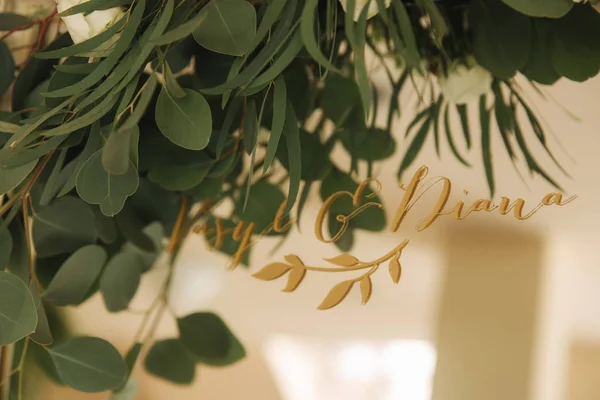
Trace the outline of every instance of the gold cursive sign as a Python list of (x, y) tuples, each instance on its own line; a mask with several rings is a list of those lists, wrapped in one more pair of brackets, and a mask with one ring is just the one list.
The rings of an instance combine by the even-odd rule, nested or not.
[[(525, 200), (519, 198), (514, 201), (506, 197), (502, 197), (498, 205), (487, 199), (476, 199), (468, 208), (463, 201), (458, 201), (451, 210), (446, 208), (451, 192), (451, 183), (448, 178), (440, 176), (424, 181), (428, 173), (428, 167), (422, 166), (414, 174), (408, 186), (400, 185), (400, 189), (405, 192), (388, 230), (394, 232), (398, 231), (407, 214), (422, 197), (437, 186), (440, 192), (437, 202), (429, 214), (419, 221), (415, 229), (420, 232), (428, 228), (442, 215), (452, 215), (457, 220), (464, 220), (475, 212), (497, 212), (504, 216), (513, 212), (513, 217), (519, 220), (527, 220), (543, 207), (552, 205), (563, 206), (575, 200), (577, 195), (564, 199), (562, 194), (554, 192), (545, 195), (537, 205), (528, 211), (525, 210)], [(377, 271), (381, 265), (387, 263), (391, 278), (394, 283), (399, 283), (402, 270), (400, 260), (402, 252), (409, 242), (405, 240), (385, 255), (373, 261), (361, 261), (351, 254), (342, 254), (333, 258), (324, 260), (335, 267), (325, 267), (306, 265), (297, 255), (291, 254), (284, 257), (285, 262), (276, 262), (268, 264), (253, 276), (258, 279), (270, 281), (277, 279), (287, 274), (287, 283), (283, 291), (292, 292), (299, 286), (308, 271), (323, 272), (336, 272), (365, 271), (356, 278), (344, 280), (333, 287), (318, 307), (322, 310), (334, 307), (342, 302), (355, 285), (359, 284), (363, 305), (369, 301), (372, 289), (371, 275)], [(325, 200), (317, 215), (314, 228), (316, 239), (324, 243), (332, 243), (340, 239), (348, 227), (351, 220), (370, 207), (384, 208), (382, 204), (373, 200), (383, 187), (378, 180), (371, 178), (362, 182), (354, 192), (342, 191), (334, 193)], [(207, 234), (214, 233), (214, 240), (208, 245), (213, 249), (220, 249), (224, 242), (225, 236), (231, 232), (231, 238), (239, 244), (233, 255), (229, 268), (234, 269), (241, 263), (245, 254), (257, 242), (252, 240), (252, 236), (255, 232), (255, 224), (240, 222), (232, 229), (224, 229), (221, 220), (217, 218), (212, 228), (205, 224), (194, 228), (194, 232)], [(346, 215), (341, 213), (335, 216), (341, 227), (329, 240), (323, 233), (325, 219), (334, 203), (344, 196), (351, 197), (354, 210)], [(290, 220), (286, 222), (284, 216), (286, 201), (280, 206), (272, 223), (259, 234), (259, 239), (271, 231), (282, 232), (289, 230), (294, 221)], [(365, 190), (375, 183), (375, 191), (365, 195)]]

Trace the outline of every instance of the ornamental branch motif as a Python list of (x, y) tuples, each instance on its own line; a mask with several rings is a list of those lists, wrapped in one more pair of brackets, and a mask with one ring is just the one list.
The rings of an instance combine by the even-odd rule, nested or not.
[(292, 292), (297, 289), (304, 279), (308, 271), (325, 272), (345, 272), (367, 270), (357, 278), (345, 280), (335, 285), (317, 308), (321, 310), (330, 309), (340, 304), (348, 295), (356, 283), (359, 283), (363, 306), (370, 300), (372, 289), (371, 275), (379, 269), (380, 265), (389, 262), (388, 267), (390, 276), (395, 285), (399, 282), (402, 271), (400, 260), (401, 253), (410, 241), (405, 240), (382, 257), (370, 262), (364, 262), (349, 254), (342, 254), (333, 258), (323, 260), (337, 267), (325, 267), (305, 265), (303, 261), (295, 254), (284, 255), (285, 262), (275, 262), (267, 265), (252, 276), (258, 279), (268, 281), (275, 280), (287, 274), (287, 283), (282, 292)]

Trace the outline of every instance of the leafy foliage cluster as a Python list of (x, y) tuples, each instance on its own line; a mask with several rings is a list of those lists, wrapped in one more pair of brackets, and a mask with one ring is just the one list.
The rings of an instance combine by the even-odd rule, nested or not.
[[(356, 1), (320, 0), (91, 0), (65, 11), (62, 16), (124, 6), (127, 15), (96, 36), (76, 44), (64, 33), (35, 53), (22, 65), (16, 65), (6, 43), (0, 40), (0, 94), (11, 94), (11, 110), (0, 112), (0, 317), (1, 388), (10, 388), (9, 398), (20, 399), (23, 373), (29, 353), (55, 381), (85, 392), (112, 390), (119, 398), (144, 345), (152, 338), (151, 316), (164, 314), (171, 274), (145, 316), (138, 336), (124, 359), (110, 343), (98, 338), (70, 338), (56, 318), (57, 307), (77, 306), (100, 291), (109, 312), (127, 311), (141, 278), (163, 254), (171, 268), (184, 239), (198, 222), (214, 222), (213, 208), (227, 200), (234, 206), (222, 225), (229, 230), (240, 221), (255, 222), (257, 234), (267, 227), (287, 197), (286, 210), (300, 216), (312, 186), (318, 185), (323, 200), (336, 191), (357, 189), (359, 163), (366, 164), (369, 176), (373, 165), (403, 151), (398, 178), (412, 165), (430, 135), (439, 150), (443, 131), (451, 151), (462, 164), (469, 165), (451, 131), (451, 112), (460, 117), (463, 140), (469, 151), (474, 133), (481, 133), (481, 153), (490, 190), (494, 191), (491, 139), (494, 117), (506, 151), (515, 162), (522, 155), (530, 171), (557, 185), (532, 156), (525, 137), (532, 127), (533, 139), (546, 147), (545, 131), (514, 80), (518, 72), (535, 84), (549, 85), (562, 78), (583, 82), (600, 71), (600, 15), (588, 4), (575, 4), (570, 0), (391, 0), (391, 4), (376, 0), (379, 13), (368, 20), (366, 6), (355, 21)], [(196, 365), (228, 365), (244, 357), (244, 348), (218, 316), (201, 311), (178, 319), (179, 337), (153, 343), (145, 358), (145, 367), (157, 376), (181, 384), (192, 382)], [(471, 57), (495, 76), (491, 92), (482, 96), (474, 111), (480, 116), (480, 127), (469, 126), (469, 106), (452, 104), (435, 90), (436, 77), (445, 75), (451, 63)], [(401, 147), (392, 133), (394, 119), (400, 115), (399, 93), (418, 76), (430, 83), (429, 93), (419, 91), (422, 109), (412, 119)], [(368, 50), (382, 61), (393, 93), (386, 126), (375, 126), (379, 98), (368, 76), (365, 55)], [(335, 244), (345, 252), (352, 247), (355, 230), (380, 231), (385, 227), (385, 211), (371, 208), (351, 220), (349, 229)], [(33, 23), (25, 16), (0, 14), (1, 39)], [(327, 216), (332, 237), (339, 227), (335, 214), (352, 212), (352, 203), (339, 201)], [(336, 165), (329, 155), (337, 144), (350, 154), (350, 166)], [(93, 51), (116, 35), (120, 36), (107, 56), (95, 57)], [(219, 250), (230, 255), (236, 250), (236, 242), (228, 237)], [(521, 125), (518, 114), (524, 112), (529, 126)]]

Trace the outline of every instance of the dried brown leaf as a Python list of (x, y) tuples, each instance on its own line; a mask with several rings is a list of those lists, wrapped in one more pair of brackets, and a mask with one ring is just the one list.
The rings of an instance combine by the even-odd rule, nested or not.
[(283, 292), (291, 292), (295, 290), (300, 284), (303, 280), (306, 274), (306, 270), (301, 267), (297, 267), (292, 269), (288, 276), (287, 286), (283, 290)]
[(371, 279), (369, 275), (368, 275), (361, 279), (360, 284), (360, 288), (362, 300), (362, 304), (366, 304), (370, 299), (372, 292), (372, 284)]
[(336, 306), (343, 301), (350, 291), (354, 283), (354, 280), (346, 280), (334, 286), (327, 295), (323, 301), (318, 307), (319, 310), (326, 310), (332, 308)]
[(359, 263), (359, 260), (355, 257), (349, 254), (343, 254), (333, 258), (327, 259), (324, 260), (335, 265), (342, 266), (346, 267), (353, 266)]
[(287, 264), (279, 262), (275, 262), (267, 265), (262, 269), (253, 275), (255, 278), (268, 281), (276, 279), (280, 277), (290, 270), (291, 266)]
[(398, 283), (400, 279), (402, 271), (400, 261), (399, 263), (400, 253), (397, 253), (390, 261), (389, 265), (389, 269), (390, 275), (394, 283)]

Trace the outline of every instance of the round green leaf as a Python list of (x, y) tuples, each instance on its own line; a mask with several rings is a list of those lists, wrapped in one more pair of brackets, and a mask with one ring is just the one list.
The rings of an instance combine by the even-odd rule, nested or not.
[(204, 15), (204, 22), (194, 31), (193, 35), (197, 42), (204, 47), (215, 52), (236, 56), (242, 56), (251, 48), (256, 34), (256, 12), (252, 4), (244, 0), (211, 0), (207, 5), (203, 7), (199, 13), (199, 17)]
[(385, 159), (393, 155), (396, 148), (396, 144), (392, 136), (388, 131), (376, 128), (371, 128), (363, 135), (356, 135), (352, 132), (347, 130), (340, 136), (343, 146), (355, 157), (362, 160), (371, 161), (377, 161)]
[(114, 175), (106, 171), (102, 164), (102, 151), (97, 151), (86, 161), (78, 175), (76, 184), (77, 192), (82, 199), (91, 204), (98, 204), (103, 214), (107, 216), (113, 216), (119, 213), (122, 209), (127, 198), (136, 192), (139, 182), (139, 177), (134, 165), (130, 160), (129, 167), (125, 174), (118, 175)]
[[(299, 135), (301, 151), (300, 155), (301, 159), (301, 180), (310, 181), (322, 180), (330, 170), (332, 166), (329, 156), (329, 150), (321, 141), (318, 134), (312, 134), (302, 130)], [(282, 143), (277, 147), (277, 158), (284, 167), (289, 171), (289, 156), (287, 143), (287, 139), (284, 135), (281, 139)]]
[(15, 70), (15, 63), (11, 52), (4, 41), (0, 41), (0, 95), (4, 94), (10, 86), (14, 78)]
[[(255, 233), (259, 234), (265, 230), (274, 220), (278, 209), (285, 200), (285, 195), (278, 187), (264, 180), (262, 180), (253, 185), (250, 189), (251, 190), (244, 210), (244, 196), (242, 195), (238, 200), (236, 208), (240, 219), (245, 222), (255, 224)], [(275, 235), (275, 232), (270, 233)]]
[(156, 117), (156, 123), (163, 135), (176, 144), (181, 147), (192, 150), (199, 150), (203, 149), (208, 145), (212, 131), (212, 116), (209, 104), (201, 94), (191, 89), (185, 89), (186, 96), (182, 98), (175, 98), (170, 95), (167, 90), (163, 88), (160, 93), (157, 100), (155, 113)]
[(189, 315), (178, 320), (178, 324), (181, 341), (190, 352), (201, 362), (211, 365), (223, 365), (230, 364), (244, 357), (245, 352), (239, 343), (219, 316), (208, 312), (202, 312)]
[(37, 325), (34, 332), (29, 336), (31, 340), (39, 344), (44, 345), (48, 345), (52, 343), (53, 339), (50, 328), (44, 305), (40, 296), (38, 290), (34, 281), (32, 280), (29, 285), (30, 292), (33, 298), (36, 309), (37, 315)]
[(527, 64), (531, 52), (533, 36), (533, 32), (531, 19), (499, 1), (482, 1), (476, 0), (469, 3), (469, 19), (473, 34), (473, 50), (479, 64), (490, 71), (494, 76), (504, 79), (512, 78), (517, 72)]
[(131, 242), (124, 243), (122, 250), (124, 252), (131, 252), (137, 255), (142, 265), (142, 272), (146, 272), (152, 268), (157, 258), (162, 252), (164, 246), (163, 239), (165, 236), (164, 228), (160, 222), (154, 222), (143, 228), (142, 233), (152, 241), (154, 246), (154, 251), (150, 252), (141, 249)]
[(195, 364), (188, 351), (179, 339), (168, 339), (154, 343), (145, 360), (145, 367), (151, 374), (177, 384), (189, 384), (194, 380), (195, 372)]
[(74, 305), (79, 304), (87, 298), (87, 295), (99, 276), (106, 262), (107, 257), (106, 252), (103, 248), (97, 245), (89, 245), (79, 249), (68, 258), (60, 268), (50, 283), (43, 295), (46, 300), (60, 306)]
[(9, 230), (4, 224), (0, 223), (0, 270), (4, 270), (7, 266), (9, 262), (12, 250), (13, 244), (12, 240), (12, 236)]
[(48, 350), (60, 377), (65, 384), (79, 391), (90, 393), (117, 389), (125, 378), (127, 373), (126, 365), (119, 353), (111, 344), (100, 338), (84, 337), (72, 339)]
[(35, 160), (18, 166), (10, 167), (6, 167), (0, 166), (0, 195), (5, 194), (19, 185), (29, 174), (33, 170), (37, 163), (37, 159)]
[[(370, 206), (351, 219), (348, 225), (352, 228), (378, 232), (386, 228), (386, 219), (384, 209), (374, 206)], [(359, 185), (353, 180), (351, 176), (337, 169), (333, 169), (323, 182), (321, 186), (320, 194), (323, 201), (336, 192), (343, 191), (354, 193)], [(349, 196), (342, 196), (335, 201), (329, 209), (329, 215), (343, 214), (348, 215), (356, 209), (352, 204), (352, 198)], [(383, 204), (379, 196), (374, 196), (369, 198), (365, 197), (373, 192), (368, 188), (363, 192), (360, 205), (370, 202)], [(334, 230), (330, 225), (330, 231), (337, 232), (342, 224), (334, 219), (329, 219), (330, 224), (335, 221), (336, 225)]]
[(600, 13), (590, 11), (588, 7), (574, 7), (566, 16), (553, 22), (553, 39), (551, 57), (552, 65), (559, 74), (574, 81), (582, 82), (597, 75), (600, 70), (600, 45), (596, 39), (600, 34)]
[(197, 357), (207, 357), (214, 358), (225, 357), (229, 350), (230, 345), (227, 327), (220, 317), (212, 313), (204, 312), (189, 315), (177, 321), (180, 333), (180, 338), (187, 348)]
[(561, 77), (554, 68), (551, 58), (552, 44), (552, 25), (549, 20), (541, 19), (536, 19), (533, 24), (534, 28), (534, 41), (531, 53), (527, 65), (521, 71), (525, 76), (538, 83), (546, 85), (552, 85)]
[(524, 14), (534, 17), (540, 17), (559, 18), (565, 15), (574, 5), (574, 0), (502, 0), (507, 4), (516, 10)]
[(330, 74), (323, 89), (321, 103), (323, 111), (328, 118), (335, 123), (339, 122), (347, 116), (351, 109), (358, 107), (362, 107), (362, 101), (360, 95), (359, 89), (354, 80), (342, 76), (338, 74)]
[(195, 165), (180, 166), (176, 165), (160, 165), (152, 169), (148, 175), (148, 178), (153, 182), (158, 184), (165, 189), (172, 191), (180, 191), (192, 189), (202, 182), (209, 172), (212, 166), (212, 162), (206, 162)]
[(33, 297), (24, 282), (15, 276), (7, 272), (0, 272), (0, 346), (2, 346), (13, 343), (34, 332), (37, 325), (37, 312)]
[(138, 394), (138, 390), (137, 383), (133, 379), (129, 379), (124, 387), (120, 390), (112, 393), (109, 400), (135, 400)]
[(144, 266), (140, 257), (135, 252), (121, 252), (113, 257), (107, 265), (100, 279), (100, 287), (107, 309), (111, 312), (118, 312), (127, 309), (138, 288)]
[(77, 198), (71, 197), (64, 197), (55, 200), (48, 206), (39, 211), (34, 215), (33, 232), (33, 240), (38, 257), (49, 257), (74, 251), (85, 245), (94, 243), (98, 237), (94, 227), (94, 215), (88, 204)]

